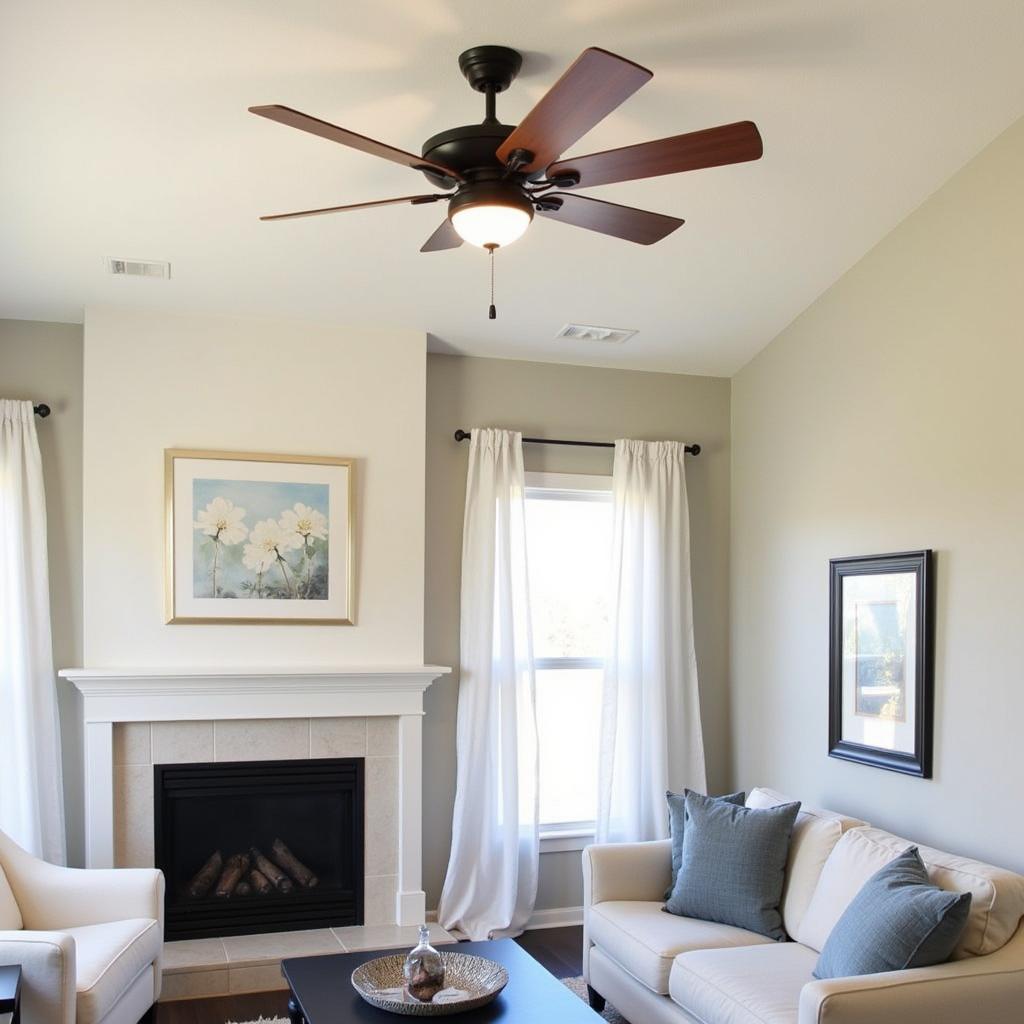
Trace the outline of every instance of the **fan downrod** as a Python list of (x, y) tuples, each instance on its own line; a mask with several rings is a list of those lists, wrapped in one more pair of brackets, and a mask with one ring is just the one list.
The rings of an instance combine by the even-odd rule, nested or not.
[(522, 55), (514, 49), (498, 45), (483, 45), (470, 48), (459, 55), (459, 67), (471, 87), (478, 92), (487, 92), (489, 88), (496, 94), (508, 89), (517, 76), (522, 67)]

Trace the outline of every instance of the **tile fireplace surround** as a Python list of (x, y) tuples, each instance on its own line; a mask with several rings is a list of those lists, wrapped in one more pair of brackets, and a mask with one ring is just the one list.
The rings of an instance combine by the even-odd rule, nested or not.
[[(423, 692), (449, 668), (428, 666), (327, 669), (67, 669), (59, 673), (80, 691), (84, 746), (86, 861), (88, 867), (153, 865), (153, 763), (362, 756), (366, 758), (366, 856), (365, 925), (367, 932), (404, 925), (402, 933), (425, 920), (425, 895), (422, 888), (422, 734)], [(315, 941), (321, 932), (287, 934)], [(195, 942), (169, 943), (188, 948)], [(219, 947), (220, 940), (201, 940)]]

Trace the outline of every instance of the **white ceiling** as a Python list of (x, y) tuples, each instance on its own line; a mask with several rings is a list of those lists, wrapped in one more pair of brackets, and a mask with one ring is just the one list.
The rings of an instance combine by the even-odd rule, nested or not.
[[(88, 304), (299, 317), (348, 323), (381, 323), (423, 330), (437, 351), (725, 375), (735, 372), (900, 220), (1024, 111), (1024, 3), (1018, 0), (529, 0), (519, 3), (454, 0), (374, 0), (364, 3), (263, 0), (3, 0), (0, 17), (0, 316), (78, 321)], [(399, 207), (264, 225), (257, 215), (414, 193), (425, 184), (417, 173), (255, 117), (246, 106), (280, 102), (409, 150), (441, 129), (482, 119), (482, 102), (458, 73), (457, 53), (480, 42), (511, 44), (526, 53), (523, 75), (497, 107), (502, 121), (516, 122), (582, 48), (599, 44), (653, 69), (654, 79), (571, 150), (580, 154), (748, 118), (757, 121), (766, 144), (761, 162), (594, 189), (592, 195), (684, 217), (687, 225), (660, 244), (646, 248), (538, 218), (525, 237), (497, 257), (497, 321), (486, 320), (488, 263), (479, 249), (423, 254), (417, 251), (443, 215), (441, 206)], [(566, 320), (640, 329), (624, 346), (552, 340)], [(110, 255), (171, 260), (171, 282), (115, 279), (104, 273)]]

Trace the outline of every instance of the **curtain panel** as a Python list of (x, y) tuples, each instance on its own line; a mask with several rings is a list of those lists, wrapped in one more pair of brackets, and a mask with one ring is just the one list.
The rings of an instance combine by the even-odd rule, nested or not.
[(51, 637), (46, 536), (47, 527), (42, 467), (32, 402), (0, 400), (0, 749), (4, 761), (0, 773), (0, 828), (26, 850), (52, 863), (65, 863), (65, 845), (60, 743)]
[(605, 668), (600, 749), (597, 842), (653, 840), (669, 835), (665, 791), (689, 788), (707, 792), (692, 619), (689, 527), (683, 443), (618, 440), (615, 445), (613, 476), (613, 536), (609, 648)]

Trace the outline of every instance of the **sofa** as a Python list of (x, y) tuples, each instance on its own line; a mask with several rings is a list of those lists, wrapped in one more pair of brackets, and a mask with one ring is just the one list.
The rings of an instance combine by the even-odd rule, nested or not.
[[(584, 904), (583, 970), (594, 1007), (600, 1009), (606, 998), (633, 1024), (960, 1024), (1010, 1024), (1024, 1019), (1024, 876), (920, 845), (919, 850), (932, 882), (947, 890), (972, 891), (971, 915), (951, 960), (938, 966), (820, 981), (811, 975), (830, 929), (868, 876), (913, 843), (844, 814), (803, 806), (792, 834), (781, 906), (782, 922), (791, 941), (779, 942), (732, 926), (674, 916), (661, 910), (671, 878), (671, 841), (588, 846), (583, 852)], [(746, 806), (765, 808), (792, 800), (770, 789), (754, 789)]]
[(136, 1024), (151, 1008), (160, 994), (164, 883), (161, 871), (150, 869), (81, 870), (56, 866), (33, 857), (0, 831), (0, 964), (20, 964), (22, 968), (21, 1021), (29, 1024)]

